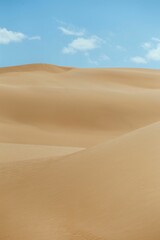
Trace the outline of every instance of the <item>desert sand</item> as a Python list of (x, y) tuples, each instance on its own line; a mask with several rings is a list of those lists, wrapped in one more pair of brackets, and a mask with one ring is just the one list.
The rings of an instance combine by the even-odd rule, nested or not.
[(81, 69), (42, 64), (34, 64), (21, 66), (4, 68), (0, 68), (0, 240), (160, 240), (160, 70), (138, 69)]

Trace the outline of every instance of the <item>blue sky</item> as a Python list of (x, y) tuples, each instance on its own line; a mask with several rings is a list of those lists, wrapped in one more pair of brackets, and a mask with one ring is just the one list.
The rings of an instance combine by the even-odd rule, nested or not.
[(85, 67), (126, 67), (159, 68), (160, 64), (160, 17), (159, 13), (160, 5), (160, 0), (136, 0), (132, 1), (128, 0), (82, 0), (80, 1), (69, 0), (0, 0), (0, 67), (33, 63), (47, 63), (66, 66)]

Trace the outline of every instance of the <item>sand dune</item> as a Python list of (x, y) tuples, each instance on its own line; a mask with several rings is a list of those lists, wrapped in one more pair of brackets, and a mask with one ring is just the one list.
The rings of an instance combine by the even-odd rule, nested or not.
[(160, 71), (156, 70), (134, 69), (86, 69), (66, 68), (49, 65), (39, 64), (0, 69), (0, 204), (0, 239), (9, 240), (48, 240), (52, 239), (61, 240), (143, 240), (160, 239), (160, 150), (159, 146), (160, 138)]
[(39, 158), (50, 157), (55, 158), (64, 156), (83, 150), (83, 148), (69, 147), (56, 146), (36, 145), (23, 144), (19, 144), (11, 143), (13, 144), (5, 143), (0, 143), (0, 158), (1, 156), (0, 162), (4, 162), (4, 163), (12, 161), (21, 161), (35, 159)]

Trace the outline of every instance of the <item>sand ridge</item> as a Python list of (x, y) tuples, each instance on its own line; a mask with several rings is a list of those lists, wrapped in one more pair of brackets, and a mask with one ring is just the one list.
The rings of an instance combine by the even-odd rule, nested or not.
[(59, 240), (141, 240), (160, 239), (159, 225), (160, 221), (160, 189), (159, 185), (160, 179), (160, 150), (159, 146), (160, 138), (160, 71), (147, 69), (89, 69), (67, 68), (43, 64), (34, 64), (0, 69), (0, 204), (0, 239), (7, 240), (48, 240), (52, 239)]

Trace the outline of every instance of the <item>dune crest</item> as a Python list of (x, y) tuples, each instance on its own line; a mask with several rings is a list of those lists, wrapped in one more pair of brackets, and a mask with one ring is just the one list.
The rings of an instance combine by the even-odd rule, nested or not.
[(27, 65), (0, 69), (0, 204), (0, 239), (7, 240), (48, 240), (52, 239), (59, 240), (144, 240), (160, 240), (159, 226), (160, 222), (160, 133), (160, 71), (145, 69), (83, 69), (62, 67), (44, 64)]
[(60, 67), (55, 65), (47, 64), (30, 64), (26, 65), (16, 66), (0, 68), (0, 73), (6, 73), (21, 72), (44, 71), (54, 73), (60, 73), (71, 70), (73, 68), (69, 67)]

